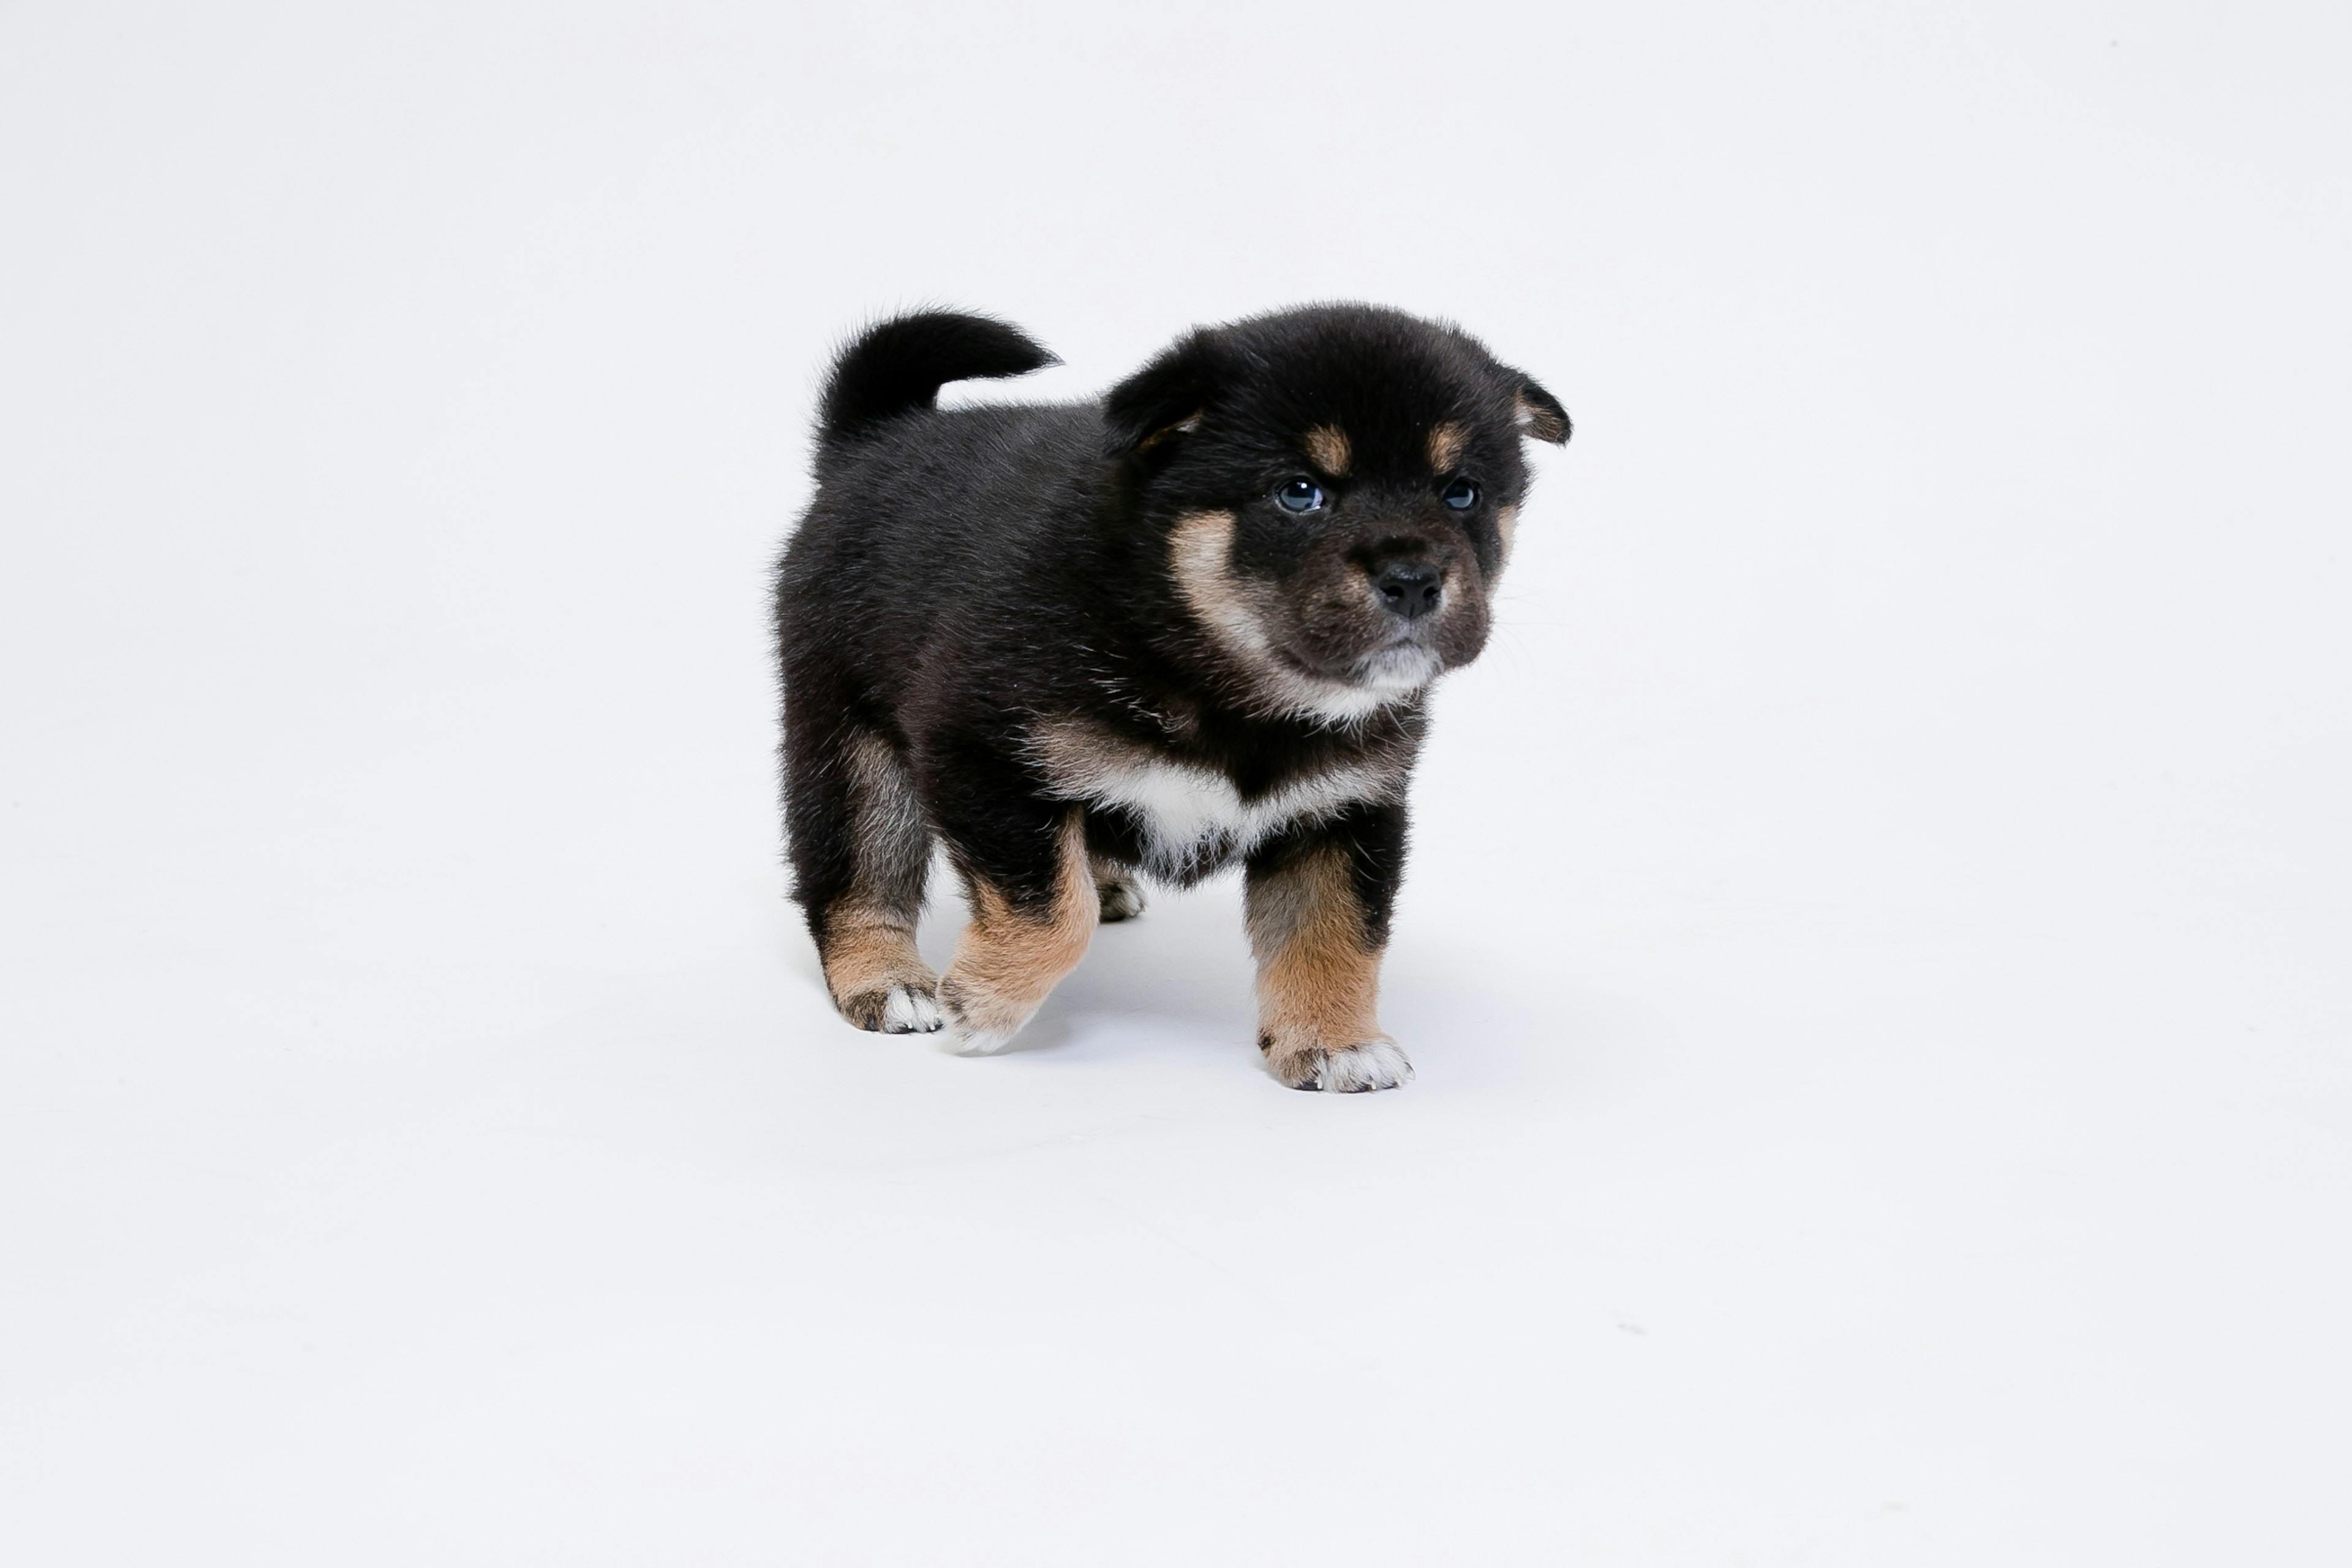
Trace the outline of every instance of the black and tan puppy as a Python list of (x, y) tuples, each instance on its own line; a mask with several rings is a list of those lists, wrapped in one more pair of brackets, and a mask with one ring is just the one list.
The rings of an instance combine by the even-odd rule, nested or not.
[[(1096, 924), (1140, 911), (1136, 874), (1182, 886), (1238, 861), (1245, 869), (1247, 932), (1258, 964), (1259, 1047), (1276, 1078), (1295, 1088), (1357, 1091), (1402, 1084), (1412, 1068), (1374, 1018), (1377, 971), (1405, 854), (1405, 784), (1423, 737), (1429, 683), (1479, 654), (1527, 483), (1521, 437), (1564, 443), (1570, 422), (1553, 395), (1457, 330), (1364, 305), (1302, 309), (1191, 332), (1096, 404), (936, 408), (938, 387), (959, 378), (1015, 376), (1055, 361), (1007, 324), (968, 314), (911, 314), (868, 330), (841, 354), (823, 399), (815, 497), (777, 573), (787, 827), (797, 885), (835, 1005), (861, 1028), (951, 1032), (961, 1049), (985, 1053), (1004, 1044), (1085, 952)], [(971, 915), (944, 978), (926, 967), (913, 940), (935, 834), (964, 882)]]

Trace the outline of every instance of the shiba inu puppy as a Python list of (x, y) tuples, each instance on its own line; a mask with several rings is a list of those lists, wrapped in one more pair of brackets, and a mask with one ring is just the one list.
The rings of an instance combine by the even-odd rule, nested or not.
[[(960, 1049), (983, 1053), (1004, 1044), (1085, 952), (1096, 924), (1140, 912), (1139, 876), (1180, 888), (1238, 861), (1258, 976), (1259, 1047), (1273, 1076), (1295, 1089), (1349, 1091), (1396, 1087), (1413, 1070), (1375, 1018), (1376, 975), (1406, 851), (1405, 785), (1423, 735), (1430, 683), (1479, 655), (1528, 481), (1522, 439), (1565, 443), (1570, 423), (1556, 397), (1457, 329), (1367, 305), (1293, 310), (1189, 332), (1097, 403), (936, 408), (943, 383), (1024, 374), (1054, 360), (1019, 330), (982, 316), (925, 311), (873, 326), (841, 353), (823, 398), (814, 497), (777, 569), (786, 824), (796, 885), (836, 1008), (860, 1028), (901, 1033), (949, 1029)], [(913, 940), (935, 837), (964, 883), (971, 916), (944, 977), (926, 966)]]

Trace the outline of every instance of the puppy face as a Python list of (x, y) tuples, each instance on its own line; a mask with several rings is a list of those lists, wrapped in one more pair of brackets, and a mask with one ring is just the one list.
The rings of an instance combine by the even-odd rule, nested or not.
[(1513, 522), (1527, 483), (1521, 437), (1565, 442), (1569, 422), (1553, 396), (1460, 331), (1381, 309), (1349, 305), (1292, 311), (1192, 333), (1112, 393), (1106, 405), (1111, 445), (1145, 518), (1167, 529), (1170, 584), (1206, 643), (1266, 709), (1340, 721), (1417, 693), (1439, 674), (1475, 659), (1488, 637), (1490, 596), (1509, 552)]

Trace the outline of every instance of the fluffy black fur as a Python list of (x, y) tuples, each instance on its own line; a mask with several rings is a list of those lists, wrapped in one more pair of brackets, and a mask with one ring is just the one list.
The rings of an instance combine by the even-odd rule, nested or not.
[[(926, 311), (872, 327), (842, 353), (823, 396), (814, 498), (779, 563), (775, 608), (782, 684), (786, 823), (796, 887), (844, 1012), (869, 1027), (926, 1027), (930, 998), (896, 1003), (835, 977), (845, 921), (912, 923), (934, 834), (968, 885), (997, 894), (1010, 920), (1051, 923), (1066, 885), (1057, 847), (1074, 816), (1106, 890), (1137, 868), (1180, 885), (1240, 859), (1266, 889), (1324, 848), (1343, 855), (1365, 947), (1377, 958), (1402, 868), (1406, 833), (1402, 782), (1423, 738), (1427, 680), (1477, 656), (1488, 633), (1487, 605), (1528, 482), (1521, 437), (1565, 442), (1569, 422), (1557, 399), (1459, 330), (1362, 304), (1306, 308), (1190, 332), (1096, 403), (937, 408), (938, 387), (955, 379), (1016, 375), (1056, 361), (1015, 328), (981, 316)], [(1244, 808), (1307, 799), (1274, 825), (1234, 817), (1185, 839), (1117, 781), (1223, 778)], [(949, 1026), (963, 1026), (952, 969), (941, 1000)], [(1309, 1063), (1280, 1073), (1333, 1078)], [(919, 994), (926, 971), (898, 984)]]

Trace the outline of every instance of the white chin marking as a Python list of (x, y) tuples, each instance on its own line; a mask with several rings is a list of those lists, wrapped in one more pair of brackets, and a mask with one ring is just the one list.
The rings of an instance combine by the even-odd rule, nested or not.
[(1410, 697), (1425, 688), (1442, 670), (1442, 659), (1433, 651), (1414, 644), (1382, 649), (1361, 661), (1355, 668), (1353, 681), (1342, 682), (1294, 675), (1289, 678), (1295, 691), (1293, 712), (1329, 723), (1351, 723)]
[(1442, 662), (1436, 653), (1417, 644), (1387, 647), (1365, 659), (1359, 668), (1358, 678), (1361, 685), (1386, 694), (1402, 694), (1420, 689), (1435, 677)]
[(1415, 1073), (1405, 1054), (1393, 1041), (1380, 1039), (1328, 1055), (1323, 1060), (1312, 1088), (1329, 1092), (1358, 1092), (1399, 1087), (1413, 1079)]
[(1286, 710), (1299, 717), (1336, 724), (1358, 721), (1402, 699), (1408, 692), (1364, 686), (1344, 686), (1335, 682), (1317, 682), (1312, 689), (1302, 680), (1296, 683), (1301, 689)]
[(882, 1012), (883, 1032), (894, 1034), (937, 1032), (941, 1026), (941, 1016), (933, 998), (901, 986), (893, 986), (887, 994)]

